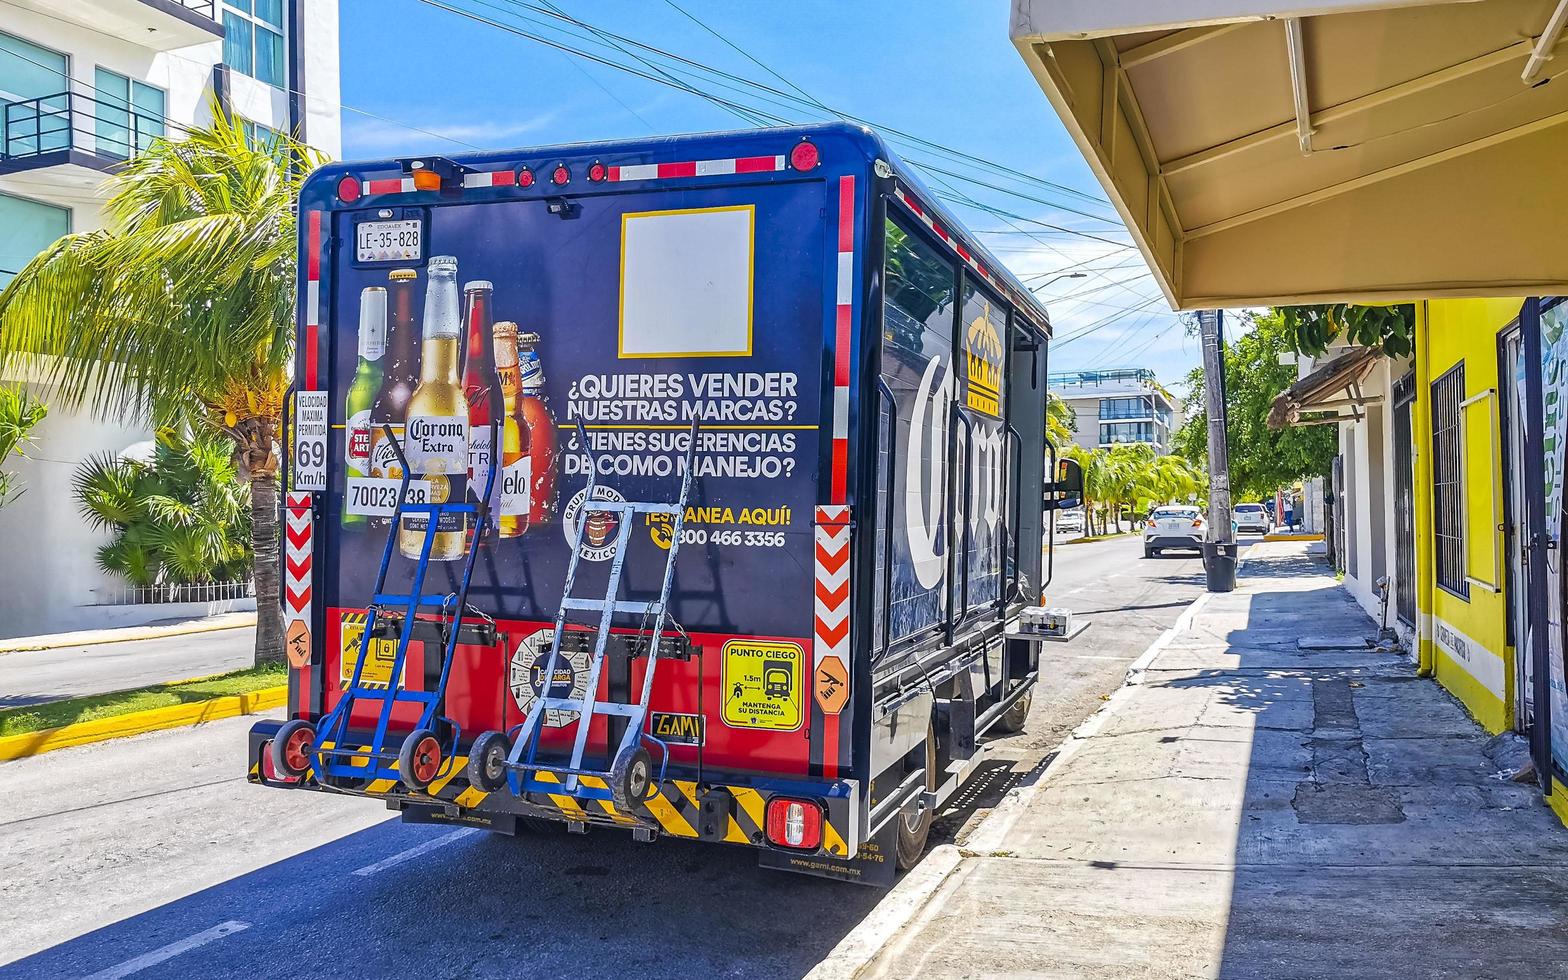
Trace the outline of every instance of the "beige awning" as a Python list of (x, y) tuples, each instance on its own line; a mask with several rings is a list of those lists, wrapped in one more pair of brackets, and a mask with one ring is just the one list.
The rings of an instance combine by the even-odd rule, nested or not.
[(1568, 293), (1568, 118), (1568, 0), (1013, 0), (1012, 39), (1128, 225), (1172, 305), (1181, 309), (1338, 301), (1383, 303), (1429, 297)]
[[(1371, 372), (1381, 352), (1378, 348), (1352, 347), (1341, 352), (1331, 359), (1315, 366), (1313, 370), (1275, 397), (1266, 422), (1271, 429), (1280, 429), (1293, 425), (1329, 424), (1361, 419), (1360, 408), (1379, 400), (1378, 396), (1366, 396), (1361, 384)], [(1324, 413), (1303, 417), (1303, 410)]]

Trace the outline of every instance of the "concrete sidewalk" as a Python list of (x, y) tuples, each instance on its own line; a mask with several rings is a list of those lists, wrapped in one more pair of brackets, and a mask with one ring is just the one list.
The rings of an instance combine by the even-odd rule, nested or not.
[(977, 832), (936, 886), (920, 889), (920, 869), (890, 894), (883, 919), (904, 902), (909, 920), (866, 961), (852, 934), (817, 972), (825, 976), (1280, 977), (1568, 977), (1568, 834), (1530, 786), (1509, 783), (1500, 769), (1520, 755), (1506, 740), (1490, 740), (1433, 681), (1416, 678), (1405, 658), (1365, 648), (1307, 649), (1375, 635), (1375, 627), (1299, 541), (1258, 544), (1249, 553), (1237, 592), (1206, 596), (1109, 703), (1072, 738), (1037, 783), (1015, 792)]

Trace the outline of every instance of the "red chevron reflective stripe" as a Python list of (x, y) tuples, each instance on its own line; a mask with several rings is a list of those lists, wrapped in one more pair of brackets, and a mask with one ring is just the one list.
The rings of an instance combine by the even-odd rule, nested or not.
[(302, 549), (307, 547), (311, 542), (312, 531), (310, 525), (307, 524), (300, 528), (290, 527), (286, 529), (286, 537), (289, 545)]
[(293, 556), (286, 556), (285, 565), (289, 575), (296, 579), (302, 579), (311, 572), (312, 558), (307, 554), (297, 561)]

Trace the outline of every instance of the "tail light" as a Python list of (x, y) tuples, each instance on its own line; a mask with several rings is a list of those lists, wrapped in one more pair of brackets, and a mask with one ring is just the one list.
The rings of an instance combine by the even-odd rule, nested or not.
[(1204, 519), (1201, 515), (1193, 519), (1193, 521), (1191, 526), (1195, 528), (1200, 528), (1204, 526)]
[(821, 844), (823, 819), (821, 807), (815, 802), (798, 799), (776, 797), (768, 802), (766, 828), (768, 838), (774, 845), (803, 850), (816, 850)]
[(1150, 529), (1156, 529), (1158, 525), (1156, 519), (1152, 516), (1147, 520), (1146, 527)]
[(532, 186), (534, 182), (534, 174), (529, 168), (523, 167), (518, 171), (516, 183), (518, 187), (526, 188)]
[(789, 161), (792, 168), (798, 171), (808, 171), (814, 169), (820, 161), (819, 153), (817, 147), (809, 141), (803, 140), (793, 147), (789, 155)]
[(551, 182), (558, 186), (565, 186), (570, 180), (570, 170), (563, 164), (558, 164), (553, 170), (551, 176)]
[(338, 198), (345, 203), (351, 204), (357, 201), (361, 195), (361, 186), (359, 180), (354, 175), (345, 175), (338, 180), (337, 191)]
[(601, 182), (605, 180), (607, 176), (607, 169), (603, 163), (595, 161), (590, 167), (588, 173), (588, 179), (593, 182)]

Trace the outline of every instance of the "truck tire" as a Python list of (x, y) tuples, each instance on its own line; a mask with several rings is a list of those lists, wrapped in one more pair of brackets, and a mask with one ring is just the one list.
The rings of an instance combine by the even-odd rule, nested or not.
[(399, 753), (399, 780), (412, 791), (424, 792), (440, 770), (443, 762), (440, 743), (433, 732), (423, 729), (415, 729), (405, 740)]
[(1028, 715), (1032, 705), (1032, 689), (1019, 698), (997, 721), (996, 726), (998, 731), (1008, 734), (1016, 734), (1024, 731)]
[(500, 731), (487, 731), (477, 737), (471, 747), (466, 772), (469, 784), (485, 793), (497, 792), (507, 785), (505, 764), (510, 754), (511, 746), (505, 733)]
[[(934, 816), (935, 806), (921, 807), (917, 800), (910, 803), (910, 810), (895, 818), (896, 830), (896, 862), (898, 871), (908, 871), (918, 862), (926, 846)], [(928, 791), (934, 792), (937, 786), (937, 763), (936, 740), (934, 726), (928, 724), (925, 759), (926, 787)]]
[(282, 725), (270, 743), (269, 750), (274, 771), (284, 777), (297, 779), (305, 775), (310, 769), (310, 751), (315, 739), (315, 731), (311, 723), (303, 719), (293, 719)]

